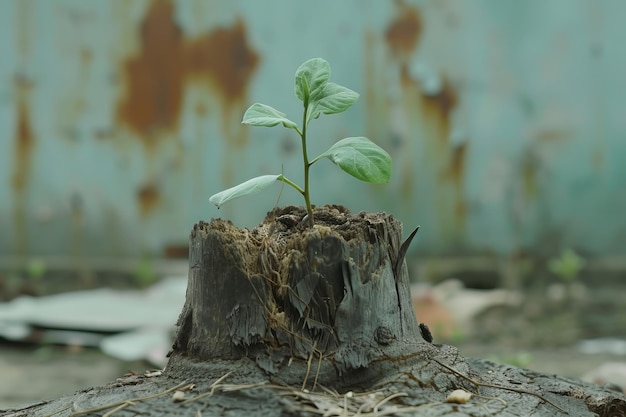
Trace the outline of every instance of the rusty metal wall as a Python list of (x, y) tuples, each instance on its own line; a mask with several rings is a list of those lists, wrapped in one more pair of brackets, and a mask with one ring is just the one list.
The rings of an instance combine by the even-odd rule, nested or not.
[[(319, 153), (340, 137), (366, 135), (390, 151), (395, 161), (392, 184), (374, 187), (351, 179), (326, 161), (312, 168), (313, 203), (338, 203), (356, 210), (393, 212), (408, 228), (422, 224), (416, 249), (427, 254), (491, 254), (540, 253), (566, 246), (591, 254), (623, 254), (626, 241), (626, 93), (626, 54), (623, 47), (625, 1), (525, 0), (428, 1), (318, 0), (312, 2), (280, 0), (148, 0), (87, 2), (79, 0), (5, 0), (0, 9), (0, 258), (30, 255), (117, 256), (160, 254), (184, 244), (194, 222), (222, 216), (242, 226), (253, 226), (274, 206), (280, 187), (264, 195), (235, 201), (219, 211), (207, 202), (210, 194), (256, 175), (283, 172), (300, 180), (298, 140), (282, 129), (245, 128), (239, 122), (246, 107), (257, 100), (283, 110), (297, 120), (300, 107), (293, 94), (293, 72), (307, 57), (322, 56), (333, 65), (333, 80), (362, 93), (357, 105), (343, 115), (323, 117), (312, 126), (311, 154)], [(279, 204), (301, 204), (299, 196), (286, 188)]]

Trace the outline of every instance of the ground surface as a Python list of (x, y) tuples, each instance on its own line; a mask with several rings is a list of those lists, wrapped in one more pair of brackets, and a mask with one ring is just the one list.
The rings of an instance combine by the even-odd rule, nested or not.
[[(142, 373), (152, 367), (148, 364), (139, 362), (125, 362), (111, 358), (94, 349), (74, 351), (60, 347), (29, 348), (13, 345), (0, 345), (0, 410), (5, 409), (21, 404), (60, 397), (88, 387), (103, 385), (131, 371)], [(526, 355), (528, 363), (525, 367), (542, 372), (577, 378), (607, 362), (624, 361), (624, 356), (607, 354), (581, 354), (575, 346), (562, 348), (523, 350), (523, 351), (491, 345), (459, 344), (459, 349), (462, 355), (469, 357), (485, 358), (494, 357), (509, 359)]]
[[(446, 341), (437, 336), (437, 330), (431, 325), (436, 341), (457, 346), (464, 357), (486, 358), (512, 363), (518, 366), (550, 374), (579, 378), (602, 365), (610, 362), (626, 364), (626, 354), (602, 352), (594, 354), (581, 353), (578, 342), (585, 338), (604, 337), (626, 338), (626, 305), (623, 301), (626, 291), (623, 283), (613, 281), (604, 285), (586, 285), (587, 292), (583, 301), (572, 303), (555, 303), (536, 294), (520, 307), (494, 309), (477, 317), (472, 324), (472, 330), (453, 335)], [(96, 349), (84, 349), (55, 346), (28, 346), (16, 344), (0, 343), (0, 410), (27, 403), (60, 397), (88, 387), (104, 385), (131, 371), (141, 373), (154, 367), (146, 362), (125, 362), (105, 355)]]

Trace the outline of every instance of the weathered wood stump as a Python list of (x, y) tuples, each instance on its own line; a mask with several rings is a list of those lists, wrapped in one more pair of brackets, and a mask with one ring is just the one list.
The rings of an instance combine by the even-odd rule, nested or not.
[[(114, 409), (117, 417), (136, 415), (165, 416), (178, 415), (201, 416), (243, 415), (268, 416), (358, 415), (367, 416), (552, 416), (556, 415), (626, 417), (626, 398), (620, 391), (485, 361), (463, 358), (455, 347), (432, 344), (421, 335), (410, 300), (408, 273), (403, 259), (407, 244), (401, 244), (401, 223), (384, 213), (354, 215), (340, 206), (326, 206), (315, 209), (315, 227), (309, 229), (303, 208), (291, 207), (271, 211), (262, 224), (252, 230), (241, 229), (224, 220), (197, 223), (191, 234), (188, 290), (168, 364), (162, 376), (129, 376), (104, 387), (85, 390), (73, 396), (7, 411), (10, 416), (58, 416), (101, 415)], [(447, 396), (457, 389), (473, 395), (453, 401)], [(174, 389), (182, 390), (183, 402), (173, 402), (171, 395)]]
[(252, 358), (269, 374), (302, 384), (303, 366), (322, 361), (321, 383), (334, 386), (338, 384), (352, 385), (368, 378), (381, 359), (414, 350), (417, 343), (427, 344), (421, 337), (411, 303), (408, 275), (400, 252), (401, 223), (384, 213), (352, 215), (342, 207), (326, 206), (315, 212), (315, 228), (309, 228), (304, 218), (307, 211), (294, 207), (276, 210), (268, 215), (264, 223), (251, 231), (239, 229), (227, 221), (217, 220), (196, 225), (191, 236), (189, 281), (185, 306), (182, 311), (170, 366), (175, 366), (179, 357), (199, 360)]

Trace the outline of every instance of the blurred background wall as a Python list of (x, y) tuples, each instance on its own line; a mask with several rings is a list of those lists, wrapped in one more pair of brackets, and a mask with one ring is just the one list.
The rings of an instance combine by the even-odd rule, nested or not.
[[(299, 121), (300, 105), (293, 93), (294, 70), (306, 59), (319, 56), (331, 62), (333, 80), (362, 94), (359, 100), (346, 114), (322, 117), (311, 125), (310, 155), (317, 155), (341, 137), (365, 135), (386, 149), (395, 160), (392, 183), (381, 187), (358, 182), (325, 160), (312, 169), (312, 202), (342, 204), (354, 211), (390, 211), (404, 223), (406, 233), (419, 223), (422, 227), (412, 250), (425, 256), (550, 256), (566, 246), (590, 257), (620, 258), (626, 242), (626, 55), (624, 46), (626, 1), (525, 0), (423, 1), (326, 0), (306, 1), (182, 0), (85, 1), (5, 0), (0, 7), (0, 259), (16, 261), (30, 257), (62, 256), (88, 258), (184, 255), (189, 231), (195, 222), (221, 216), (241, 226), (253, 227), (276, 205), (280, 185), (259, 196), (238, 200), (218, 210), (207, 200), (215, 192), (261, 174), (282, 172), (301, 182), (299, 140), (282, 128), (247, 128), (240, 124), (244, 110), (255, 101), (267, 103)], [(279, 204), (303, 204), (299, 195), (285, 188)]]

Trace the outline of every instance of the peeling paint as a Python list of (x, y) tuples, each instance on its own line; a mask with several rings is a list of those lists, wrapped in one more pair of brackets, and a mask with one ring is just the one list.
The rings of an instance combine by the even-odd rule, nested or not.
[[(248, 46), (246, 31), (242, 20), (237, 20), (232, 27), (221, 27), (190, 40), (185, 39), (182, 31), (174, 20), (174, 4), (168, 0), (153, 0), (143, 21), (140, 33), (140, 52), (127, 60), (123, 67), (126, 84), (126, 94), (117, 109), (117, 118), (137, 134), (147, 147), (151, 148), (160, 137), (159, 133), (173, 131), (178, 127), (185, 86), (188, 81), (208, 81), (210, 87), (220, 96), (224, 112), (223, 123), (227, 140), (242, 144), (245, 138), (233, 133), (229, 126), (232, 122), (230, 114), (244, 102), (249, 81), (259, 62), (259, 55)], [(206, 108), (197, 108), (200, 115)]]
[(16, 252), (21, 255), (25, 254), (28, 246), (27, 237), (27, 225), (26, 212), (28, 205), (26, 190), (32, 175), (32, 168), (33, 148), (35, 144), (35, 138), (32, 129), (32, 124), (27, 100), (29, 85), (18, 83), (18, 97), (16, 105), (16, 129), (14, 139), (14, 148), (13, 171), (11, 179), (11, 187), (14, 192), (13, 223), (15, 235), (14, 243)]
[(24, 190), (30, 177), (32, 161), (32, 152), (35, 141), (31, 125), (30, 114), (26, 102), (25, 91), (21, 90), (16, 105), (16, 127), (14, 151), (13, 172), (11, 184), (14, 191), (19, 193)]
[(246, 144), (245, 130), (240, 127), (240, 117), (246, 103), (246, 93), (251, 77), (254, 73), (259, 63), (259, 55), (248, 46), (246, 30), (242, 20), (238, 19), (231, 28), (219, 28), (190, 42), (186, 50), (186, 64), (187, 72), (191, 80), (200, 82), (207, 81), (209, 85), (220, 97), (222, 113), (222, 126), (226, 137), (231, 144), (240, 147)]
[(71, 193), (69, 202), (71, 218), (71, 254), (79, 261), (84, 254), (86, 222), (85, 203), (85, 198), (83, 192), (76, 190)]
[(16, 97), (14, 102), (15, 116), (15, 129), (13, 139), (13, 150), (12, 167), (10, 179), (10, 186), (13, 192), (13, 198), (12, 219), (14, 236), (13, 243), (16, 255), (21, 256), (25, 255), (28, 249), (27, 216), (29, 190), (33, 172), (33, 154), (36, 141), (31, 114), (30, 100), (32, 91), (35, 83), (23, 72), (28, 66), (28, 60), (32, 51), (33, 1), (24, 1), (19, 3), (16, 18), (17, 22), (15, 35), (18, 49), (18, 65), (14, 81)]
[[(255, 224), (258, 206), (239, 202), (217, 212), (207, 201), (207, 195), (280, 166), (275, 160), (291, 160), (297, 145), (283, 130), (253, 130), (239, 123), (251, 97), (291, 112), (290, 78), (302, 58), (292, 49), (299, 43), (328, 60), (339, 78), (363, 95), (353, 110), (315, 125), (316, 135), (327, 141), (349, 133), (369, 137), (393, 155), (394, 175), (388, 187), (359, 186), (359, 192), (344, 194), (332, 170), (318, 177), (319, 201), (336, 199), (359, 210), (387, 210), (406, 220), (429, 224), (422, 248), (427, 251), (486, 250), (503, 253), (525, 247), (539, 252), (546, 233), (560, 234), (553, 244), (576, 245), (591, 254), (616, 253), (626, 231), (610, 222), (584, 223), (585, 218), (609, 219), (626, 207), (619, 180), (623, 175), (623, 97), (616, 88), (625, 58), (617, 53), (619, 37), (603, 28), (616, 26), (626, 6), (605, 4), (591, 21), (585, 8), (571, 7), (560, 14), (522, 1), (513, 14), (508, 7), (492, 8), (484, 0), (472, 5), (406, 0), (361, 3), (357, 0), (333, 3), (338, 18), (295, 26), (269, 18), (273, 11), (264, 6), (239, 0), (215, 3), (192, 0), (143, 0), (136, 2), (98, 2), (9, 0), (0, 17), (1, 74), (7, 82), (0, 90), (0, 120), (5, 128), (0, 178), (0, 207), (6, 215), (0, 220), (0, 251), (11, 258), (35, 254), (86, 255), (162, 253), (166, 246), (185, 242), (188, 225), (206, 216), (222, 216), (247, 227)], [(283, 9), (286, 19), (306, 15), (305, 4)], [(519, 17), (537, 24), (521, 40)], [(68, 206), (68, 196), (80, 191), (85, 207)], [(524, 58), (531, 50), (544, 71), (533, 71), (538, 63)], [(271, 140), (267, 144), (247, 139), (257, 134)]]
[(183, 63), (182, 32), (173, 20), (174, 6), (169, 0), (153, 0), (141, 26), (140, 35), (140, 51), (138, 55), (129, 59), (125, 64), (123, 70), (126, 81), (126, 95), (117, 108), (117, 118), (137, 134), (148, 148), (152, 147), (156, 138), (155, 132), (174, 129), (177, 123), (182, 103), (184, 70)]
[(187, 69), (189, 76), (201, 78), (208, 75), (215, 90), (220, 93), (225, 105), (229, 105), (244, 98), (250, 79), (257, 67), (259, 60), (259, 55), (248, 46), (246, 31), (242, 20), (238, 19), (231, 28), (218, 28), (213, 31), (190, 42), (186, 51)]
[(449, 175), (455, 191), (455, 212), (457, 220), (460, 222), (459, 227), (461, 227), (465, 220), (466, 214), (466, 206), (463, 193), (464, 187), (463, 180), (465, 172), (465, 166), (468, 146), (466, 141), (453, 147), (451, 153)]
[(174, 243), (172, 244), (165, 244), (163, 251), (163, 256), (168, 259), (188, 259), (189, 253), (189, 245), (185, 243)]
[(537, 132), (535, 136), (535, 140), (542, 142), (562, 142), (568, 139), (572, 135), (568, 132), (563, 130), (553, 129), (545, 129)]
[(446, 133), (439, 138), (446, 143), (449, 138), (449, 134), (451, 130), (451, 113), (456, 107), (458, 102), (457, 95), (446, 78), (444, 78), (441, 90), (436, 94), (422, 94), (422, 98), (424, 105), (424, 111), (428, 117), (438, 121), (441, 125), (442, 131)]
[(596, 170), (600, 170), (604, 167), (605, 159), (605, 155), (604, 151), (600, 148), (595, 148), (592, 153), (591, 156), (591, 164)]
[(539, 191), (537, 181), (537, 171), (538, 159), (529, 151), (527, 151), (521, 161), (521, 174), (523, 194), (527, 201), (529, 200), (537, 198)]
[[(422, 177), (438, 179), (434, 194), (429, 195), (436, 207), (435, 213), (440, 227), (440, 233), (445, 239), (458, 241), (464, 238), (467, 209), (464, 193), (464, 180), (468, 143), (451, 143), (450, 138), (452, 130), (452, 115), (458, 106), (458, 96), (452, 84), (445, 74), (429, 72), (431, 78), (422, 78), (412, 74), (415, 53), (423, 30), (423, 22), (418, 9), (407, 5), (403, 2), (396, 2), (398, 17), (390, 23), (384, 35), (385, 44), (393, 59), (391, 64), (397, 69), (401, 92), (401, 107), (402, 118), (407, 125), (402, 134), (409, 136), (402, 142), (410, 145), (403, 150), (403, 155), (413, 155), (419, 148), (424, 156), (419, 168), (408, 160), (402, 160), (401, 181), (400, 185), (403, 197), (412, 201), (418, 173)], [(417, 147), (412, 146), (414, 132), (419, 132), (421, 145)]]
[[(246, 129), (239, 124), (247, 100), (247, 88), (260, 60), (259, 56), (249, 45), (244, 21), (237, 18), (231, 26), (221, 26), (188, 38), (175, 19), (177, 3), (167, 0), (152, 0), (141, 24), (138, 52), (126, 59), (122, 66), (124, 93), (118, 104), (116, 116), (119, 124), (127, 127), (143, 144), (146, 150), (153, 152), (159, 142), (168, 138), (176, 139), (179, 135), (185, 93), (190, 88), (196, 88), (210, 99), (218, 98), (220, 125), (227, 148), (223, 159), (228, 160), (233, 152), (232, 147), (241, 148), (247, 143)], [(138, 193), (137, 199), (140, 213), (144, 216), (154, 210), (161, 200), (159, 192), (154, 186), (144, 186)], [(209, 114), (211, 101), (201, 99), (191, 106), (197, 118), (204, 118)], [(222, 177), (231, 182), (234, 163), (224, 163)]]
[(450, 167), (449, 172), (451, 180), (457, 183), (461, 180), (464, 172), (465, 167), (465, 163), (467, 151), (467, 143), (462, 143), (453, 147), (452, 152), (450, 163)]

